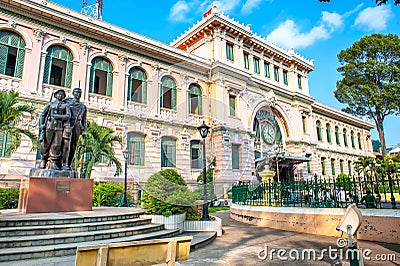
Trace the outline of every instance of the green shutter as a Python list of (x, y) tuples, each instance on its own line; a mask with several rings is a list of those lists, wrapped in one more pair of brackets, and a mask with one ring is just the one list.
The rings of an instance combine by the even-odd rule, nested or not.
[(146, 104), (147, 102), (147, 83), (148, 82), (144, 81), (142, 83), (142, 103)]
[[(18, 49), (18, 52), (16, 66), (15, 77), (20, 78), (22, 78), (24, 65), (25, 51), (25, 44), (21, 38), (20, 39), (22, 44), (23, 42), (23, 46), (24, 47)], [(19, 46), (21, 47), (21, 45)]]
[(11, 151), (7, 151), (7, 149), (11, 146), (12, 140), (12, 138), (10, 137), (8, 137), (8, 133), (6, 132), (0, 132), (0, 157), (10, 157), (11, 155)]
[(232, 169), (239, 169), (239, 145), (233, 144), (232, 147)]
[(113, 74), (112, 72), (108, 72), (107, 75), (107, 81), (106, 96), (110, 96), (111, 98), (112, 94), (113, 78)]
[(127, 100), (130, 101), (131, 101), (132, 87), (132, 75), (129, 75), (128, 77), (128, 81), (127, 96)]
[(89, 89), (89, 93), (94, 93), (95, 76), (95, 70), (96, 70), (94, 65), (92, 64), (90, 71)]
[(6, 66), (8, 51), (8, 47), (4, 45), (0, 44), (0, 74), (5, 74)]
[(4, 157), (5, 155), (6, 143), (5, 138), (6, 136), (3, 131), (0, 131), (0, 157)]
[(175, 167), (176, 157), (176, 141), (173, 139), (170, 138), (166, 138), (162, 140), (161, 151), (161, 166), (164, 167)]
[(50, 54), (47, 54), (45, 59), (45, 63), (43, 77), (43, 83), (48, 84), (50, 83), (50, 73), (51, 69), (50, 68), (52, 64), (52, 58)]
[(269, 64), (268, 63), (264, 63), (264, 67), (265, 75), (267, 78), (270, 78), (270, 73)]
[(67, 62), (66, 67), (65, 85), (66, 86), (64, 87), (71, 88), (72, 84), (73, 65), (73, 63), (71, 62)]

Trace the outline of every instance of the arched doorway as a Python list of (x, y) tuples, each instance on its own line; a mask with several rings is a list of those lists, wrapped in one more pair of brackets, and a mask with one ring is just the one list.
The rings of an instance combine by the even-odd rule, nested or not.
[(275, 115), (269, 107), (263, 107), (256, 112), (253, 121), (253, 132), (255, 133), (254, 140), (254, 151), (255, 165), (257, 176), (260, 179), (257, 173), (267, 168), (276, 172), (274, 179), (277, 180), (281, 180), (287, 176), (286, 169), (284, 169), (278, 164), (284, 157), (284, 146), (281, 128)]

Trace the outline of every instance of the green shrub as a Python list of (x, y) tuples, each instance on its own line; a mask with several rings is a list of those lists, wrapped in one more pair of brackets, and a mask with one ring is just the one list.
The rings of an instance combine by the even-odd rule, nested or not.
[[(10, 207), (16, 208), (18, 205), (19, 193), (19, 189), (0, 189), (0, 209), (7, 209), (12, 208)], [(16, 204), (15, 204), (12, 206), (9, 203), (10, 200), (14, 200)]]
[(347, 174), (343, 173), (340, 173), (336, 179), (336, 184), (334, 184), (338, 187), (342, 187), (345, 189), (343, 190), (349, 191), (351, 190), (353, 186), (352, 181)]
[(200, 221), (201, 217), (202, 217), (202, 213), (200, 209), (199, 208), (196, 212), (195, 208), (192, 207), (187, 209), (186, 220), (193, 221)]
[[(98, 183), (100, 184), (95, 184), (93, 188), (93, 196), (92, 198), (93, 202), (93, 206), (122, 206), (123, 192), (123, 186), (119, 184), (109, 183)], [(128, 192), (127, 194), (128, 204), (130, 201), (130, 196)]]
[(148, 213), (160, 215), (169, 216), (173, 214), (185, 212), (188, 207), (194, 205), (194, 202), (198, 196), (197, 194), (190, 191), (189, 190), (185, 181), (174, 169), (166, 169), (152, 175), (147, 181), (144, 187), (144, 190), (142, 198), (140, 202), (143, 203), (143, 208), (148, 209)]

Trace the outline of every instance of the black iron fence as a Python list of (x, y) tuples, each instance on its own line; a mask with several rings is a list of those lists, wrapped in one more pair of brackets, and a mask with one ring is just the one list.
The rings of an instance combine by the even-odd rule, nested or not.
[(358, 207), (373, 208), (391, 208), (395, 209), (397, 204), (400, 204), (400, 174), (387, 174), (383, 173), (376, 178), (366, 177), (354, 177), (321, 178), (317, 176), (309, 180), (282, 182), (279, 183), (273, 180), (255, 184), (240, 184), (232, 186), (232, 202), (237, 204), (263, 206), (292, 207), (296, 206), (301, 207), (315, 207), (320, 208), (325, 207), (329, 208), (346, 207), (352, 203), (356, 203)]

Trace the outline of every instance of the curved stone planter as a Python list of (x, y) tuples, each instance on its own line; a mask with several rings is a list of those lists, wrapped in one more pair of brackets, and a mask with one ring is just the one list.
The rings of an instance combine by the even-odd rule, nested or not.
[(217, 236), (221, 236), (222, 234), (222, 220), (217, 217), (213, 217), (216, 219), (213, 221), (184, 221), (184, 231), (213, 231), (217, 232)]
[(165, 229), (179, 229), (179, 230), (181, 234), (184, 230), (184, 222), (186, 219), (186, 213), (182, 213), (184, 214), (175, 214), (168, 217), (161, 215), (142, 215), (139, 217), (144, 218), (151, 218), (153, 223), (165, 224)]

